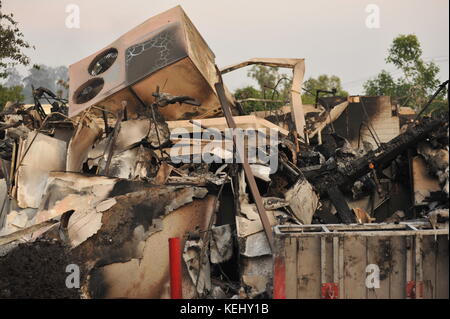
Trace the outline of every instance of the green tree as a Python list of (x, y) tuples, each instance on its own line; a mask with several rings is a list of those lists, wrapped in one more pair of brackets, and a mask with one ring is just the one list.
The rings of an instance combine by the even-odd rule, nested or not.
[(57, 88), (58, 88), (56, 92), (57, 96), (60, 98), (68, 98), (69, 83), (69, 79), (65, 80), (63, 79), (59, 79), (56, 84)]
[(24, 95), (23, 97), (22, 92), (23, 86), (5, 87), (1, 85), (0, 86), (0, 111), (4, 109), (5, 104), (9, 101), (14, 102), (22, 102), (24, 99)]
[(310, 78), (304, 82), (304, 92), (302, 95), (302, 100), (304, 104), (315, 104), (315, 95), (318, 90), (322, 90), (331, 91), (336, 88), (336, 96), (348, 96), (348, 94), (342, 87), (340, 78), (338, 76), (332, 75), (329, 76), (325, 74), (319, 76), (315, 79), (316, 78)]
[(279, 68), (275, 67), (270, 67), (258, 65), (253, 65), (250, 69), (247, 74), (247, 75), (255, 80), (258, 84), (260, 91), (262, 94), (262, 98), (270, 99), (285, 100), (289, 100), (289, 92), (291, 85), (292, 77), (286, 74), (279, 73)]
[[(236, 90), (234, 94), (236, 99), (239, 100), (243, 100), (251, 98), (255, 98), (258, 99), (262, 98), (261, 93), (262, 92), (258, 90), (251, 86), (246, 86), (248, 87), (241, 88)], [(261, 110), (263, 106), (262, 103), (254, 101), (247, 101), (242, 103), (245, 111), (247, 112), (251, 112)]]
[(246, 112), (259, 111), (261, 110), (276, 109), (288, 103), (290, 97), (289, 95), (292, 79), (289, 75), (279, 73), (279, 68), (275, 67), (270, 67), (258, 65), (253, 65), (247, 73), (248, 76), (252, 78), (257, 82), (259, 89), (249, 86), (235, 90), (235, 96), (237, 100), (252, 99), (258, 99), (282, 101), (286, 103), (263, 101), (248, 101), (242, 102), (243, 107)]
[(23, 34), (18, 27), (18, 22), (15, 21), (12, 13), (6, 14), (2, 12), (2, 2), (0, 1), (0, 78), (6, 78), (8, 74), (7, 70), (19, 64), (26, 65), (30, 64), (30, 59), (23, 53), (23, 49), (31, 48), (30, 44), (23, 39)]
[[(388, 51), (388, 55), (385, 60), (387, 64), (392, 64), (397, 70), (401, 72), (401, 76), (396, 79), (388, 72), (383, 70), (373, 79), (366, 81), (363, 85), (366, 95), (388, 95), (392, 97), (402, 106), (410, 106), (417, 109), (424, 105), (428, 99), (438, 87), (439, 83), (438, 75), (439, 71), (439, 67), (433, 62), (426, 63), (422, 58), (422, 51), (420, 43), (416, 35), (411, 34), (407, 35), (400, 35), (394, 39)], [(442, 100), (446, 95), (446, 90), (439, 95), (438, 99)]]

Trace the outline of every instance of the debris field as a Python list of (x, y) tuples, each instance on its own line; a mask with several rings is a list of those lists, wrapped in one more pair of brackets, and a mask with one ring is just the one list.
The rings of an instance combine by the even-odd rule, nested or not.
[[(449, 119), (408, 113), (387, 96), (322, 97), (313, 105), (302, 104), (301, 94), (306, 59), (288, 58), (255, 58), (220, 69), (215, 65), (215, 55), (181, 8), (175, 7), (146, 21), (103, 49), (70, 66), (69, 100), (61, 99), (45, 88), (33, 89), (34, 107), (11, 103), (0, 113), (0, 157), (2, 166), (0, 184), (0, 298), (174, 298), (173, 272), (169, 239), (178, 238), (180, 246), (181, 276), (178, 283), (183, 298), (277, 298), (291, 280), (301, 292), (302, 281), (285, 277), (279, 282), (276, 256), (289, 256), (280, 243), (280, 230), (304, 232), (307, 227), (325, 226), (332, 231), (370, 229), (403, 229), (403, 225), (445, 235), (447, 272), (441, 275), (448, 288)], [(248, 114), (223, 83), (222, 75), (249, 65), (261, 65), (291, 69), (293, 78), (289, 104), (276, 109)], [(67, 265), (76, 265), (80, 270), (79, 286), (66, 288)], [(324, 281), (317, 288), (335, 289)], [(300, 258), (296, 265), (300, 268), (308, 261)], [(45, 109), (43, 101), (51, 105)]]

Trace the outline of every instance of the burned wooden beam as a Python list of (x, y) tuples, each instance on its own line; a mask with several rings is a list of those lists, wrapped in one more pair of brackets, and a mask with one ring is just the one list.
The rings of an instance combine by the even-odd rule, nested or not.
[(438, 120), (425, 119), (425, 120), (413, 126), (409, 127), (407, 131), (399, 135), (387, 143), (382, 144), (378, 149), (369, 152), (365, 155), (355, 160), (348, 163), (344, 168), (329, 170), (322, 170), (317, 173), (307, 175), (308, 180), (313, 184), (320, 195), (325, 195), (331, 187), (338, 186), (341, 190), (369, 172), (374, 169), (380, 170), (386, 167), (399, 155), (419, 142), (425, 139), (432, 132), (437, 129), (442, 125), (442, 121)]
[(329, 188), (327, 192), (327, 193), (330, 200), (336, 209), (338, 217), (340, 218), (342, 222), (348, 224), (357, 222), (356, 221), (355, 216), (354, 214), (348, 205), (346, 200), (344, 196), (340, 190), (337, 186)]
[(124, 110), (120, 110), (118, 113), (117, 121), (112, 134), (109, 147), (109, 151), (106, 164), (105, 166), (104, 173), (107, 176), (109, 172), (109, 169), (114, 150), (114, 148), (119, 131), (121, 122), (122, 122), (124, 113), (125, 107)]

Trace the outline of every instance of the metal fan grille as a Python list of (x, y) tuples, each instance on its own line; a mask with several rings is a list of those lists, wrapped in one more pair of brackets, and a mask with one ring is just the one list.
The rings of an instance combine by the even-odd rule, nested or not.
[(94, 98), (102, 89), (104, 85), (104, 80), (101, 78), (95, 78), (88, 81), (81, 86), (75, 91), (74, 95), (74, 99), (77, 104), (82, 104), (87, 102)]
[(93, 76), (96, 76), (104, 72), (110, 68), (117, 58), (118, 54), (118, 53), (117, 49), (113, 48), (111, 48), (99, 54), (91, 63), (88, 68), (88, 72)]

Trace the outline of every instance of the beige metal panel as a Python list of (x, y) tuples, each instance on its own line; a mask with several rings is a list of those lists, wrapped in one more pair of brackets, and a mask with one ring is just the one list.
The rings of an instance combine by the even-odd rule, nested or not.
[[(298, 241), (298, 249), (285, 250), (286, 259), (292, 260), (291, 254), (296, 252), (298, 287), (297, 298), (320, 298), (320, 284), (326, 282), (334, 282), (339, 284), (339, 298), (375, 298), (382, 299), (386, 298), (397, 299), (406, 298), (407, 282), (417, 283), (417, 298), (448, 298), (448, 228), (431, 229), (428, 222), (417, 223), (350, 225), (312, 225), (283, 227), (275, 226), (275, 234), (287, 236), (286, 242)], [(379, 265), (380, 271), (380, 288), (373, 290), (366, 289), (366, 266), (371, 263)], [(295, 293), (290, 292), (287, 298), (295, 298)], [(420, 281), (423, 281), (423, 295), (420, 286)], [(290, 261), (290, 267), (295, 266)], [(292, 274), (286, 280), (291, 280)]]
[[(257, 117), (253, 115), (247, 115), (243, 116), (235, 116), (233, 117), (237, 127), (244, 129), (264, 129), (268, 130), (271, 129), (278, 130), (282, 135), (286, 136), (290, 133), (288, 131), (264, 119)], [(224, 117), (218, 117), (216, 118), (210, 118), (198, 119), (192, 120), (196, 123), (200, 124), (204, 127), (222, 131), (223, 131), (229, 128)], [(188, 120), (178, 120), (176, 121), (167, 121), (168, 126), (170, 130), (181, 128), (185, 129), (189, 132), (193, 132), (193, 128), (197, 127)]]
[[(164, 28), (177, 28), (173, 33), (177, 35), (171, 40), (181, 48), (184, 47), (184, 52), (176, 52), (180, 57), (188, 55), (186, 51), (186, 45), (182, 28), (181, 7), (176, 7), (151, 18), (131, 30), (103, 49), (89, 56), (74, 64), (70, 65), (69, 70), (70, 80), (69, 87), (69, 116), (73, 116), (92, 105), (96, 104), (111, 95), (119, 91), (130, 84), (127, 78), (126, 61), (127, 57), (126, 52), (128, 48), (134, 45), (150, 39), (158, 34)], [(104, 84), (101, 90), (95, 97), (88, 101), (83, 103), (77, 103), (74, 98), (75, 93), (84, 83), (95, 78), (100, 78), (104, 80)], [(111, 67), (102, 73), (97, 75), (91, 75), (88, 71), (90, 65), (98, 56), (110, 48), (117, 48), (117, 57)], [(148, 69), (149, 64), (141, 66)], [(153, 64), (157, 65), (156, 60)]]
[(327, 282), (326, 279), (327, 266), (326, 261), (326, 238), (324, 237), (320, 237), (320, 263), (321, 263), (320, 267), (321, 285)]
[(405, 238), (403, 237), (391, 237), (391, 250), (392, 264), (390, 280), (390, 299), (404, 299), (406, 295), (406, 270), (405, 266), (406, 264), (406, 257), (405, 253), (406, 249)]
[(344, 293), (343, 297), (346, 299), (355, 299), (366, 298), (366, 289), (365, 285), (366, 275), (365, 271), (366, 265), (366, 238), (358, 236), (350, 236), (342, 239), (344, 240)]
[[(189, 231), (193, 231), (197, 229), (203, 230), (207, 228), (209, 219), (213, 211), (214, 196), (209, 196), (204, 199), (197, 199), (171, 212), (162, 219), (161, 230), (153, 233), (147, 238), (143, 244), (143, 255), (141, 259), (134, 258), (126, 262), (120, 262), (109, 264), (103, 267), (97, 268), (106, 287), (104, 297), (109, 298), (166, 299), (170, 298), (169, 281), (170, 283), (169, 268), (169, 257), (168, 238), (177, 237), (182, 238), (181, 247), (184, 247), (185, 239), (183, 236)], [(182, 269), (183, 271), (182, 282), (183, 290), (183, 297), (189, 299), (195, 296), (195, 288), (189, 276), (186, 265), (183, 263)]]
[(301, 96), (301, 91), (302, 89), (305, 70), (305, 63), (303, 59), (294, 65), (293, 76), (291, 91), (292, 110), (291, 113), (292, 120), (294, 121), (296, 130), (300, 137), (305, 138), (305, 131), (304, 133), (305, 126), (305, 120), (303, 106)]
[[(405, 290), (408, 283), (412, 281), (415, 281), (415, 274), (414, 270), (415, 268), (414, 247), (414, 240), (413, 236), (406, 236), (405, 241), (406, 239), (406, 262), (405, 266), (406, 270), (406, 277)], [(409, 298), (406, 294), (404, 298)]]
[(103, 130), (92, 120), (88, 116), (84, 116), (79, 122), (75, 132), (70, 141), (68, 145), (67, 153), (66, 166), (66, 171), (71, 172), (81, 172), (83, 164), (86, 160), (89, 152), (93, 147), (94, 144), (102, 135)]
[(294, 299), (298, 298), (297, 293), (298, 289), (297, 288), (297, 239), (292, 237), (287, 237), (284, 242), (285, 244), (285, 259), (286, 273), (285, 271), (286, 282), (285, 286), (286, 292), (286, 299)]
[(423, 297), (423, 254), (422, 250), (423, 240), (421, 235), (417, 235), (416, 237), (415, 235), (415, 273), (416, 279), (415, 277), (416, 287), (416, 299), (422, 299)]
[[(340, 271), (339, 266), (339, 237), (336, 237), (336, 236), (332, 238), (333, 256), (333, 275), (332, 282), (335, 283), (339, 283), (340, 278), (339, 277)], [(339, 295), (342, 296), (342, 294)]]
[(340, 117), (340, 116), (346, 109), (350, 102), (346, 101), (344, 102), (339, 104), (333, 107), (333, 108), (329, 113), (329, 114), (323, 122), (319, 123), (314, 123), (314, 127), (312, 132), (309, 135), (309, 139), (313, 138), (316, 134), (320, 132), (328, 125), (333, 122)]
[(324, 237), (325, 245), (325, 252), (321, 253), (325, 258), (324, 266), (325, 266), (323, 279), (322, 283), (332, 283), (334, 282), (333, 269), (334, 266), (333, 261), (333, 238), (329, 237)]
[[(390, 97), (386, 96), (377, 97), (376, 102), (379, 108), (377, 113), (373, 115), (370, 119), (370, 124), (373, 128), (382, 142), (387, 142), (393, 138), (400, 134), (400, 130), (399, 117), (392, 115), (392, 107)], [(375, 146), (376, 144), (373, 140), (369, 132), (367, 127), (363, 127), (361, 131), (361, 135), (366, 135), (367, 139), (366, 140), (371, 143)], [(392, 129), (386, 130), (386, 126)], [(370, 108), (370, 104), (365, 106)]]
[[(131, 88), (135, 91), (139, 98), (145, 102), (147, 106), (154, 102), (153, 94), (159, 85), (161, 91), (168, 93), (174, 96), (182, 96), (187, 95), (202, 104), (198, 106), (177, 103), (158, 108), (166, 120), (171, 120), (195, 118), (212, 117), (222, 114), (221, 108), (214, 91), (206, 80), (202, 77), (192, 61), (187, 57), (172, 64), (168, 67), (162, 69), (155, 72), (150, 76), (143, 79), (130, 87), (126, 87), (115, 93), (96, 103), (96, 105), (114, 113), (122, 108), (122, 101), (127, 101), (127, 112), (130, 112), (131, 118), (136, 118), (138, 114), (143, 112), (143, 107), (132, 93)], [(101, 114), (96, 112), (98, 116)]]
[(438, 247), (438, 243), (433, 236), (428, 236), (423, 238), (422, 246), (423, 260), (423, 279), (424, 299), (436, 299), (436, 267)]
[(438, 236), (438, 255), (437, 268), (436, 273), (437, 271), (436, 284), (436, 298), (443, 299), (448, 299), (449, 297), (449, 243), (448, 236)]
[(338, 270), (337, 275), (337, 281), (339, 289), (339, 298), (345, 298), (344, 281), (344, 275), (345, 277), (344, 268), (345, 265), (344, 260), (344, 237), (340, 237), (337, 242), (338, 243), (337, 258), (337, 266)]
[(41, 202), (47, 180), (51, 171), (63, 171), (66, 166), (67, 143), (35, 131), (28, 135), (20, 152), (20, 160), (16, 175), (17, 180), (15, 185), (17, 185), (17, 200), (19, 207), (24, 208), (30, 207), (33, 208), (38, 208)]
[[(373, 264), (378, 266), (380, 271), (379, 274), (379, 288), (367, 288), (367, 299), (388, 299), (390, 296), (390, 282), (392, 267), (392, 250), (391, 245), (390, 238), (386, 236), (380, 237), (367, 237), (367, 265)], [(366, 276), (370, 274), (367, 272)]]
[[(69, 116), (73, 117), (92, 106), (101, 106), (110, 111), (114, 112), (121, 107), (122, 101), (127, 101), (127, 111), (141, 105), (135, 101), (134, 94), (130, 94), (131, 87), (135, 90), (137, 95), (148, 104), (153, 102), (154, 98), (151, 94), (156, 91), (158, 85), (162, 92), (177, 95), (190, 96), (203, 104), (198, 107), (183, 104), (171, 105), (159, 109), (167, 120), (217, 116), (217, 110), (221, 114), (220, 107), (214, 86), (218, 79), (213, 53), (180, 6), (177, 6), (151, 18), (131, 30), (103, 49), (69, 66), (70, 81), (69, 90)], [(116, 56), (110, 67), (97, 74), (91, 70), (100, 57), (113, 51)], [(227, 94), (227, 99), (233, 101), (231, 95)]]
[(193, 98), (202, 105), (196, 106), (178, 103), (159, 108), (159, 110), (166, 120), (179, 120), (217, 116), (222, 113), (221, 107), (214, 90), (211, 86), (200, 74), (194, 64), (189, 58), (185, 58), (169, 66), (158, 71), (146, 78), (133, 85), (133, 88), (139, 97), (148, 105), (154, 102), (153, 92), (156, 92), (156, 87), (159, 86), (161, 91), (169, 93), (174, 96), (188, 96)]
[(188, 38), (187, 44), (190, 57), (210, 86), (213, 88), (215, 83), (218, 82), (218, 77), (215, 65), (209, 62), (215, 60), (215, 55), (209, 47), (206, 42), (187, 15), (183, 12), (182, 14), (184, 18), (185, 23), (184, 25), (186, 37)]
[(320, 285), (321, 287), (320, 268), (320, 237), (305, 238), (298, 239), (297, 271), (298, 287), (298, 299), (319, 299), (321, 295)]

